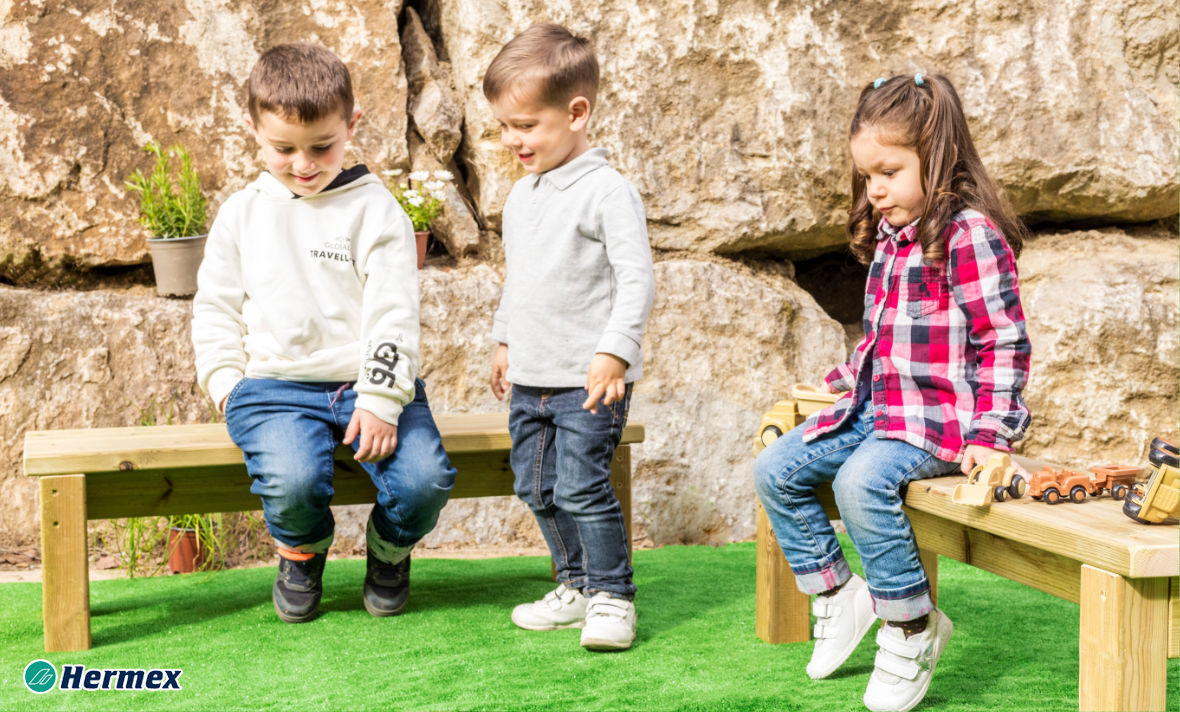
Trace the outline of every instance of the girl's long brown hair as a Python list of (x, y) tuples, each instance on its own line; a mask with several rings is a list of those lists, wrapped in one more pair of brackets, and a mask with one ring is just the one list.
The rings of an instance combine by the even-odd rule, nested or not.
[[(910, 74), (893, 77), (876, 87), (871, 83), (863, 89), (850, 127), (850, 139), (863, 130), (873, 128), (880, 132), (879, 141), (914, 149), (920, 159), (922, 187), (926, 195), (916, 233), (927, 262), (945, 259), (946, 247), (942, 234), (949, 220), (963, 208), (972, 208), (986, 215), (998, 228), (1015, 254), (1019, 257), (1027, 231), (998, 187), (986, 173), (970, 135), (960, 100), (951, 82), (943, 75), (923, 76), (920, 86)], [(865, 181), (854, 165), (852, 169), (852, 206), (849, 212), (848, 228), (851, 251), (862, 264), (871, 263), (876, 243), (876, 229), (880, 219), (869, 202)]]

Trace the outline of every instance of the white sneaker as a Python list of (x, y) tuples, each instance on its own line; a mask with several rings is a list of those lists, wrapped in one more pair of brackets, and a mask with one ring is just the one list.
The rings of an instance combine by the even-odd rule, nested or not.
[(817, 619), (814, 630), (815, 643), (812, 656), (806, 668), (807, 674), (813, 679), (824, 679), (846, 661), (866, 634), (876, 619), (866, 581), (855, 573), (834, 596), (815, 596), (812, 610)]
[(622, 650), (630, 648), (636, 635), (636, 624), (637, 618), (633, 602), (629, 600), (613, 597), (604, 592), (598, 592), (590, 600), (586, 612), (585, 626), (581, 635), (581, 645), (590, 650)]
[(582, 627), (586, 618), (588, 599), (575, 589), (569, 588), (564, 584), (560, 584), (556, 589), (548, 593), (540, 600), (516, 606), (512, 611), (511, 620), (518, 627), (529, 630), (542, 631)]
[(953, 623), (940, 611), (936, 609), (930, 613), (926, 630), (907, 639), (900, 628), (888, 625), (883, 626), (877, 636), (879, 650), (876, 657), (875, 668), (870, 678), (863, 700), (865, 705), (874, 712), (907, 712), (921, 702), (928, 690), (934, 669), (953, 631)]

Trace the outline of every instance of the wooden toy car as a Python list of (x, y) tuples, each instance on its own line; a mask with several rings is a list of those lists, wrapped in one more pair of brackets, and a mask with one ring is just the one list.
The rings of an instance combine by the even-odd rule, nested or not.
[(844, 393), (830, 393), (802, 383), (791, 386), (790, 392), (791, 400), (778, 401), (771, 410), (763, 415), (753, 446), (753, 451), (755, 455), (795, 426), (798, 421), (834, 403), (842, 397)]
[(1089, 468), (1094, 475), (1095, 494), (1099, 495), (1106, 491), (1113, 499), (1122, 500), (1135, 483), (1137, 478), (1142, 473), (1143, 468), (1134, 466), (1122, 465), (1102, 465)]
[(1123, 507), (1124, 515), (1144, 524), (1174, 522), (1180, 515), (1180, 452), (1175, 445), (1156, 438), (1151, 444), (1149, 458), (1152, 468), (1146, 482), (1134, 485), (1124, 500)]
[(993, 500), (1002, 501), (1008, 497), (1019, 498), (1027, 491), (1027, 485), (1024, 476), (1020, 474), (1007, 453), (997, 453), (988, 457), (985, 463), (974, 466), (968, 478), (967, 483), (956, 486), (952, 493), (952, 502), (976, 506), (984, 506)]
[(1028, 484), (1028, 494), (1049, 504), (1058, 504), (1066, 498), (1076, 503), (1084, 501), (1087, 495), (1092, 495), (1096, 491), (1094, 482), (1089, 476), (1068, 469), (1056, 470), (1046, 466), (1032, 476)]

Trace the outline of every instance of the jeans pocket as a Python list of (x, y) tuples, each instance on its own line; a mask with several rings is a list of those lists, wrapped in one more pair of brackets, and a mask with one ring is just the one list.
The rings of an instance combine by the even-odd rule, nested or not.
[(231, 390), (226, 399), (225, 410), (225, 415), (228, 417), (229, 412), (235, 401), (235, 399), (249, 379), (244, 377), (237, 382)]

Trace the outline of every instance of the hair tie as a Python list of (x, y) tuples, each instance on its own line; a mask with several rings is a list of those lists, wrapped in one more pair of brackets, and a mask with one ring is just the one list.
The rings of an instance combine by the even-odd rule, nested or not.
[(915, 85), (920, 87), (924, 85), (923, 74), (919, 72), (915, 74), (914, 79)]
[(880, 88), (885, 82), (886, 84), (887, 78), (882, 77), (875, 80), (873, 84), (874, 89)]

